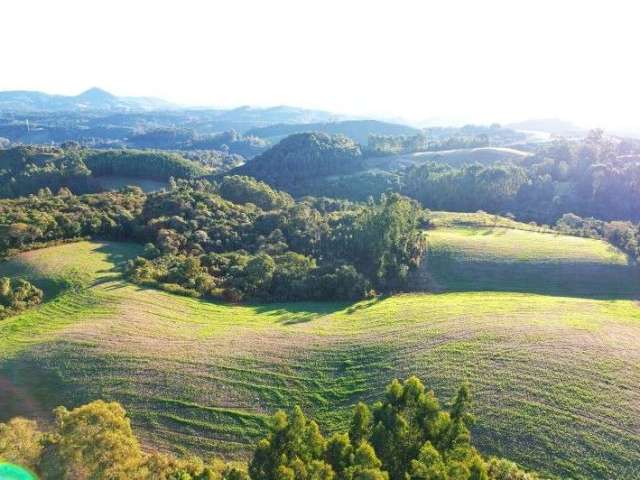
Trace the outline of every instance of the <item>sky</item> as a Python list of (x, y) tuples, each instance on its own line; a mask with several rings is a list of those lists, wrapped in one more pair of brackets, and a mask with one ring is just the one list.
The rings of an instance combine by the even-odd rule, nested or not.
[(502, 0), (382, 1), (370, 0), (181, 0), (177, 1), (117, 0), (3, 0), (0, 10), (0, 90), (33, 90), (74, 95), (96, 85), (118, 95), (160, 97), (180, 104), (218, 107), (291, 105), (321, 109), (351, 115), (403, 119), (413, 122), (442, 119), (442, 123), (463, 122), (508, 122), (533, 118), (563, 118), (582, 126), (624, 129), (639, 129), (640, 45), (640, 1)]

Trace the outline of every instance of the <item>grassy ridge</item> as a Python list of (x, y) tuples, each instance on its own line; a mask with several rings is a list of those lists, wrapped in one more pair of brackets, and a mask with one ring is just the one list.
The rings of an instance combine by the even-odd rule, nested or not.
[[(118, 399), (130, 410), (135, 426), (149, 445), (243, 458), (263, 432), (267, 413), (299, 403), (328, 429), (343, 427), (350, 408), (358, 399), (374, 399), (391, 377), (416, 373), (446, 399), (465, 378), (473, 383), (479, 421), (474, 433), (485, 453), (509, 456), (525, 465), (553, 474), (578, 478), (633, 478), (640, 459), (640, 308), (602, 272), (611, 269), (622, 280), (631, 271), (624, 257), (599, 242), (533, 232), (469, 231), (455, 228), (431, 231), (432, 253), (449, 250), (433, 275), (449, 293), (404, 295), (352, 304), (324, 303), (236, 306), (215, 304), (135, 287), (122, 281), (113, 267), (138, 252), (135, 246), (84, 242), (31, 252), (2, 265), (0, 272), (25, 272), (38, 283), (53, 278), (63, 287), (49, 292), (51, 300), (41, 307), (0, 323), (0, 380), (13, 395), (0, 396), (0, 415), (24, 414), (41, 415), (60, 402), (72, 406), (96, 398)], [(581, 263), (599, 269), (584, 286), (598, 291), (600, 298), (589, 298), (585, 291), (573, 296), (549, 288), (549, 272), (579, 268)], [(491, 279), (493, 291), (473, 291), (487, 266), (548, 265), (543, 279), (531, 269), (514, 289), (515, 278), (497, 274)], [(455, 271), (456, 263), (476, 263), (469, 278), (467, 270)], [(533, 251), (516, 263), (513, 259), (519, 250)], [(521, 293), (536, 287), (554, 295)]]

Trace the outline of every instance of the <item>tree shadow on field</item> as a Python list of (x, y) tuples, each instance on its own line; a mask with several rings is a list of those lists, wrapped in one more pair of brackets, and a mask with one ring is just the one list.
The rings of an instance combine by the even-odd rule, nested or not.
[(365, 310), (374, 306), (378, 303), (388, 298), (391, 295), (380, 295), (367, 300), (360, 301), (352, 305), (346, 309), (346, 314), (350, 315), (360, 311)]
[(56, 274), (45, 274), (27, 262), (23, 261), (19, 255), (0, 261), (0, 277), (6, 276), (9, 277), (18, 277), (23, 278), (33, 284), (44, 292), (44, 300), (48, 301), (58, 296), (70, 286), (68, 279)]
[(634, 265), (617, 265), (592, 262), (540, 262), (524, 261), (502, 262), (486, 260), (482, 261), (465, 260), (457, 257), (451, 252), (443, 251), (436, 255), (428, 256), (427, 269), (447, 292), (493, 291), (528, 293), (556, 296), (607, 300), (640, 298), (640, 270)]
[(93, 285), (100, 285), (121, 278), (124, 272), (127, 262), (142, 254), (143, 250), (142, 246), (136, 243), (130, 242), (121, 242), (101, 241), (99, 246), (95, 250), (95, 252), (104, 254), (107, 261), (114, 266), (108, 269), (98, 270), (99, 277), (94, 281)]
[(282, 325), (292, 325), (309, 322), (319, 317), (335, 314), (341, 312), (349, 315), (372, 307), (387, 297), (375, 297), (367, 300), (352, 302), (333, 302), (329, 301), (280, 303), (268, 304), (262, 304), (254, 307), (257, 313), (282, 317), (279, 321)]
[(344, 310), (352, 304), (344, 302), (291, 302), (287, 303), (277, 303), (253, 305), (249, 305), (254, 309), (257, 314), (282, 317), (278, 322), (284, 325), (292, 325), (309, 322), (319, 317), (336, 313)]

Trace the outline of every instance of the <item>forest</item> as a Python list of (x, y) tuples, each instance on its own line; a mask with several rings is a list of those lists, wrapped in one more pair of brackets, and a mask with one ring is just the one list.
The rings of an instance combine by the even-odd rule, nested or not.
[(78, 143), (70, 142), (58, 147), (22, 146), (0, 151), (0, 198), (5, 197), (13, 198), (37, 193), (42, 189), (57, 191), (63, 187), (77, 193), (101, 192), (102, 188), (96, 177), (113, 175), (161, 180), (168, 180), (172, 177), (192, 178), (204, 175), (207, 171), (200, 162), (188, 160), (176, 154), (157, 151), (151, 152), (131, 150), (114, 150), (100, 151), (79, 148)]
[(145, 254), (130, 265), (130, 278), (136, 283), (157, 286), (178, 293), (239, 301), (246, 298), (270, 301), (306, 299), (359, 299), (375, 293), (407, 290), (409, 273), (418, 267), (425, 247), (425, 238), (421, 230), (426, 218), (416, 202), (394, 194), (367, 205), (319, 203), (315, 200), (295, 202), (290, 196), (247, 177), (226, 177), (219, 185), (203, 180), (173, 182), (168, 190), (147, 194), (134, 187), (115, 192), (77, 196), (63, 189), (55, 195), (44, 191), (37, 196), (0, 202), (0, 223), (4, 233), (0, 239), (0, 247), (5, 254), (54, 241), (85, 237), (131, 240), (146, 244)]
[[(640, 147), (636, 141), (621, 141), (594, 130), (581, 142), (559, 139), (539, 147), (518, 162), (453, 166), (431, 160), (393, 172), (364, 173), (368, 156), (359, 145), (346, 137), (321, 134), (293, 134), (260, 156), (225, 173), (212, 173), (204, 162), (161, 151), (90, 150), (71, 142), (60, 147), (19, 147), (1, 151), (4, 197), (38, 194), (26, 199), (0, 203), (0, 227), (8, 233), (2, 241), (4, 250), (19, 249), (56, 240), (92, 236), (149, 243), (144, 255), (130, 266), (130, 279), (141, 284), (158, 286), (182, 294), (232, 300), (358, 299), (379, 292), (406, 291), (410, 275), (419, 265), (426, 248), (426, 237), (418, 232), (427, 225), (428, 209), (469, 212), (481, 210), (553, 226), (563, 233), (604, 239), (636, 257), (640, 240), (637, 210), (633, 206), (639, 203)], [(98, 195), (86, 195), (101, 190), (95, 178), (116, 175), (171, 181), (168, 190), (147, 193), (134, 189)], [(317, 185), (320, 194), (333, 193), (346, 200), (329, 203), (301, 194), (312, 193)], [(327, 177), (339, 183), (338, 192), (325, 191)], [(362, 182), (368, 177), (384, 181), (381, 185)], [(367, 201), (363, 201), (358, 189), (365, 189)]]
[(76, 478), (174, 480), (270, 480), (292, 479), (311, 480), (536, 480), (539, 476), (521, 469), (514, 463), (502, 458), (485, 458), (474, 448), (469, 429), (475, 420), (470, 411), (471, 398), (468, 385), (461, 386), (449, 409), (442, 407), (435, 395), (415, 376), (402, 382), (395, 380), (388, 385), (382, 399), (370, 405), (361, 402), (354, 408), (349, 430), (325, 436), (317, 423), (307, 418), (297, 405), (289, 414), (279, 411), (269, 420), (268, 435), (258, 442), (246, 470), (218, 459), (205, 461), (197, 456), (180, 458), (164, 453), (143, 451), (124, 408), (116, 402), (96, 401), (70, 410), (60, 406), (53, 411), (55, 420), (52, 429), (43, 431), (35, 421), (17, 417), (0, 424), (0, 459), (17, 463), (33, 469), (45, 480), (71, 480)]
[[(628, 222), (629, 234), (637, 238), (637, 223), (640, 219), (637, 207), (640, 202), (640, 142), (633, 140), (616, 138), (596, 129), (580, 140), (555, 139), (550, 142), (528, 147), (529, 154), (517, 160), (485, 164), (471, 162), (457, 166), (450, 165), (444, 160), (431, 160), (398, 168), (381, 164), (369, 169), (367, 157), (355, 143), (318, 134), (302, 134), (290, 137), (277, 146), (231, 172), (244, 173), (273, 184), (295, 196), (306, 194), (329, 196), (357, 201), (367, 200), (367, 196), (396, 192), (419, 201), (426, 209), (469, 212), (480, 210), (511, 216), (521, 221), (553, 225), (566, 213), (606, 221)], [(323, 162), (313, 161), (321, 155)]]
[[(248, 316), (243, 331), (262, 337), (300, 322), (302, 332), (314, 315), (304, 309), (327, 309), (333, 314), (348, 304), (342, 315), (364, 310), (358, 323), (342, 325), (340, 345), (352, 342), (349, 330), (366, 324), (370, 306), (407, 297), (408, 312), (419, 294), (420, 313), (404, 313), (404, 306), (391, 307), (383, 320), (377, 319), (380, 345), (354, 343), (354, 357), (375, 352), (372, 369), (401, 368), (380, 358), (391, 348), (408, 348), (409, 340), (388, 341), (402, 331), (403, 321), (421, 326), (413, 334), (421, 342), (439, 329), (428, 322), (440, 315), (435, 296), (480, 284), (481, 295), (492, 296), (485, 289), (520, 289), (542, 271), (557, 293), (571, 294), (571, 275), (590, 270), (595, 277), (622, 279), (626, 289), (593, 287), (604, 296), (618, 299), (634, 286), (627, 285), (640, 254), (640, 142), (595, 130), (582, 137), (524, 142), (522, 135), (500, 125), (421, 129), (417, 134), (368, 134), (366, 145), (340, 133), (301, 132), (277, 140), (256, 135), (275, 134), (298, 126), (256, 127), (253, 134), (231, 132), (196, 133), (166, 126), (135, 132), (126, 143), (97, 148), (74, 140), (55, 145), (6, 145), (0, 150), (0, 257), (10, 263), (26, 254), (74, 242), (133, 251), (114, 270), (126, 295), (167, 295), (161, 300), (152, 296), (150, 311), (157, 308), (159, 302), (188, 301), (175, 309), (197, 323), (199, 314), (189, 308), (255, 309), (266, 314), (258, 319)], [(336, 357), (337, 366), (315, 358), (323, 349), (307, 351), (298, 364), (313, 365), (312, 399), (302, 404), (314, 414), (340, 398), (340, 409), (355, 407), (349, 416), (349, 430), (332, 420), (323, 429), (269, 385), (255, 385), (269, 406), (286, 404), (289, 413), (279, 412), (254, 428), (244, 419), (233, 430), (244, 440), (251, 438), (251, 456), (233, 462), (196, 455), (189, 447), (178, 446), (189, 455), (151, 451), (134, 434), (123, 403), (83, 400), (55, 410), (53, 424), (17, 418), (0, 425), (0, 458), (26, 465), (46, 478), (166, 478), (167, 479), (430, 480), (540, 478), (509, 461), (479, 452), (511, 456), (501, 443), (497, 452), (487, 443), (487, 424), (481, 447), (474, 447), (469, 435), (473, 424), (467, 386), (445, 407), (415, 378), (390, 384), (382, 401), (365, 404), (353, 400), (367, 391), (355, 373), (361, 366), (351, 355)], [(64, 316), (85, 301), (112, 297), (85, 285), (52, 291), (32, 269), (0, 274), (0, 326), (4, 325), (12, 346), (28, 344), (22, 337), (15, 341), (13, 320), (47, 330), (39, 309), (60, 309)], [(463, 310), (465, 328), (472, 328), (488, 306), (499, 310), (519, 303), (518, 296), (497, 307), (472, 293), (445, 308), (447, 316)], [(257, 374), (245, 367), (255, 352), (247, 353), (233, 368), (243, 380), (233, 380), (234, 389)], [(193, 397), (194, 381), (172, 400), (189, 411), (201, 400)], [(548, 466), (539, 454), (529, 464), (517, 439), (518, 461), (534, 469), (570, 471)], [(298, 372), (274, 373), (277, 383), (290, 374), (295, 380), (281, 388), (295, 390), (309, 388)], [(442, 227), (442, 217), (468, 214), (479, 222)], [(332, 340), (335, 318), (325, 319), (324, 333), (313, 340), (315, 346)], [(551, 243), (567, 244), (565, 257), (544, 258)], [(513, 253), (501, 236), (523, 239), (522, 251)], [(456, 345), (449, 359), (466, 358), (470, 345)], [(48, 360), (61, 373), (77, 367), (66, 360)], [(176, 423), (193, 421), (190, 432), (204, 427), (200, 420), (174, 419)], [(139, 304), (130, 309), (145, 318), (153, 314)], [(266, 318), (278, 316), (278, 324), (260, 331)], [(314, 385), (325, 385), (326, 377), (338, 377), (328, 390)], [(584, 471), (609, 471), (606, 466), (585, 466)], [(342, 378), (352, 381), (341, 398)], [(196, 327), (184, 327), (188, 335), (199, 335)], [(114, 187), (105, 187), (104, 178), (117, 180)], [(214, 384), (228, 373), (207, 377)], [(236, 423), (236, 410), (224, 410)], [(157, 395), (147, 402), (168, 401)], [(115, 399), (108, 393), (93, 398)], [(137, 332), (139, 318), (129, 328)]]

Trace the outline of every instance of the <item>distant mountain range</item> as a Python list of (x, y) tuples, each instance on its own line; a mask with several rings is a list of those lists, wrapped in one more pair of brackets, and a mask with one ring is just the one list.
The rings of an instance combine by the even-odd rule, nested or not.
[[(235, 108), (189, 107), (153, 97), (133, 97), (117, 96), (103, 89), (95, 87), (73, 96), (67, 96), (27, 90), (0, 91), (0, 115), (9, 113), (11, 119), (16, 114), (42, 126), (51, 123), (39, 117), (50, 114), (66, 113), (84, 118), (85, 113), (101, 116), (126, 114), (133, 121), (143, 120), (138, 115), (153, 116), (148, 120), (160, 127), (169, 127), (180, 124), (200, 132), (219, 131), (231, 129), (275, 141), (294, 133), (317, 131), (331, 134), (342, 133), (364, 144), (369, 134), (396, 135), (414, 135), (420, 130), (407, 122), (339, 115), (326, 111), (287, 106), (262, 107), (242, 106)], [(585, 134), (586, 130), (570, 122), (554, 118), (542, 118), (512, 123), (504, 126), (515, 130), (572, 136)], [(124, 118), (111, 119), (109, 124), (122, 125), (128, 123)], [(442, 118), (432, 121), (441, 126), (451, 123)], [(15, 135), (6, 134), (7, 138)]]
[(219, 109), (203, 107), (188, 107), (177, 105), (161, 99), (150, 97), (121, 97), (99, 88), (92, 88), (76, 96), (55, 95), (36, 91), (0, 91), (0, 114), (9, 112), (22, 114), (52, 112), (68, 112), (72, 113), (93, 112), (120, 113), (140, 113), (158, 111), (191, 111), (197, 116), (215, 117), (216, 121), (232, 121), (251, 126), (269, 125), (277, 123), (299, 123), (328, 122), (346, 119), (346, 117), (323, 111), (287, 106), (279, 106), (264, 108), (245, 106), (229, 109)]
[(148, 97), (119, 97), (99, 88), (92, 88), (76, 96), (55, 95), (36, 91), (0, 91), (0, 112), (73, 111), (143, 111), (173, 109), (177, 106), (160, 99)]

